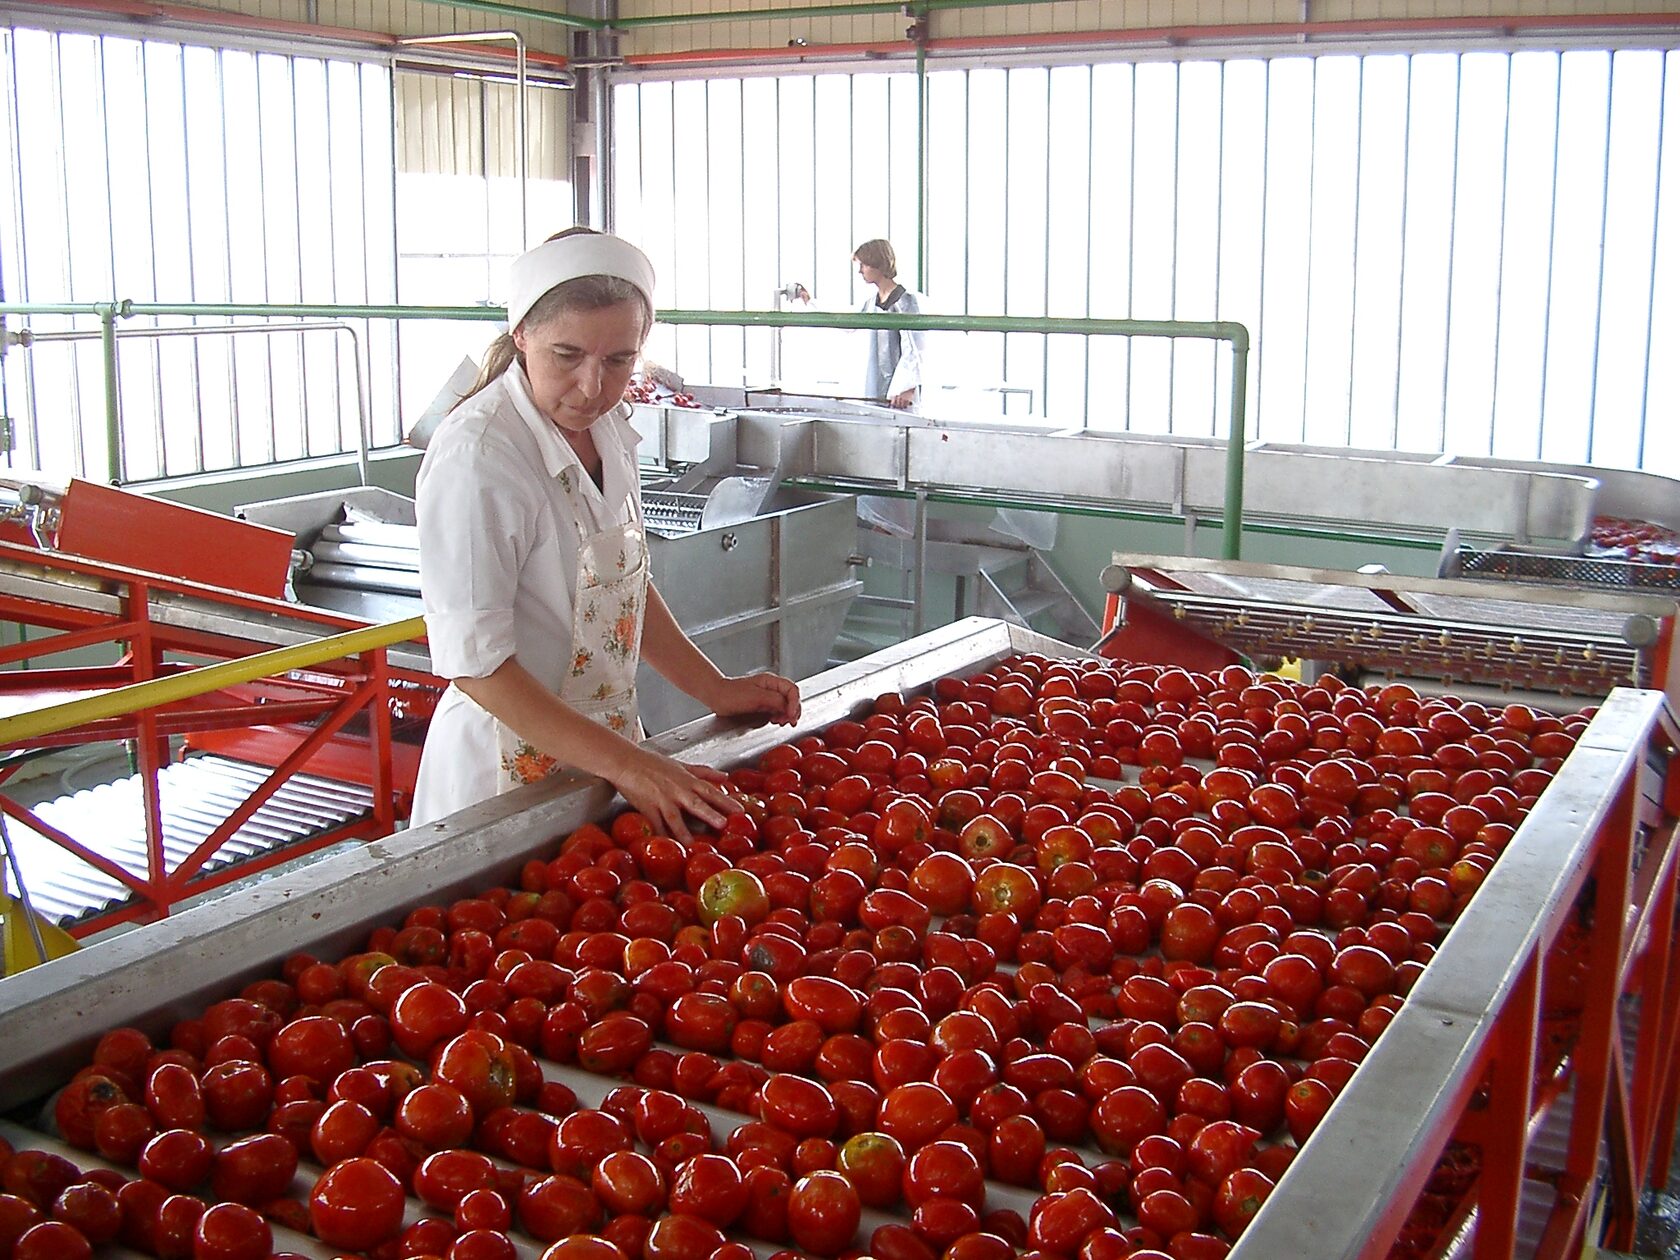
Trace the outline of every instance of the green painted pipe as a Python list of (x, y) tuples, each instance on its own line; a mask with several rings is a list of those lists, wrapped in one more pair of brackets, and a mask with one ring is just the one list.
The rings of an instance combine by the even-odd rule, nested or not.
[[(1243, 472), (1246, 420), (1246, 379), (1250, 337), (1245, 325), (1232, 321), (1188, 321), (1039, 317), (916, 315), (839, 312), (668, 310), (659, 313), (658, 321), (672, 325), (791, 327), (1134, 336), (1204, 339), (1230, 342), (1233, 357), (1222, 556), (1237, 560), (1241, 554)], [(0, 304), (0, 314), (93, 314), (105, 319), (108, 308), (120, 316), (174, 316), (452, 320), (496, 321), (505, 319), (505, 309), (491, 306), (441, 306), (281, 304), (172, 304), (123, 301), (114, 305), (76, 305)], [(115, 411), (114, 336), (107, 378), (107, 415)]]
[(424, 618), (416, 617), (395, 622), (370, 626), (118, 688), (95, 695), (0, 718), (0, 747), (7, 747), (97, 721), (151, 709), (228, 687), (262, 679), (417, 638), (425, 633)]
[[(1052, 506), (1032, 500), (970, 492), (928, 492), (927, 501), (962, 506), (1040, 511), (1081, 518), (1124, 521), (1149, 524), (1183, 524), (1187, 518), (1173, 513), (1108, 507), (1082, 502), (1063, 502)], [(1388, 545), (1403, 549), (1439, 552), (1441, 540), (1384, 534), (1374, 534), (1252, 522), (1244, 527), (1248, 532), (1271, 536), (1301, 538), (1327, 542)], [(862, 482), (839, 481), (810, 477), (787, 478), (787, 484), (822, 493), (841, 494), (863, 494), (908, 500), (916, 498), (914, 491)], [(1222, 527), (1223, 518), (1207, 517), (1197, 519), (1198, 526)]]
[(122, 438), (115, 323), (120, 311), (114, 304), (103, 304), (98, 312), (101, 323), (100, 338), (104, 379), (106, 434), (108, 469), (113, 485), (120, 485), (127, 480)]
[(928, 95), (926, 33), (927, 11), (924, 5), (916, 10), (918, 37), (916, 41), (917, 144), (916, 186), (917, 206), (917, 289), (925, 293), (927, 286), (928, 246), (928, 167), (927, 152), (928, 130)]

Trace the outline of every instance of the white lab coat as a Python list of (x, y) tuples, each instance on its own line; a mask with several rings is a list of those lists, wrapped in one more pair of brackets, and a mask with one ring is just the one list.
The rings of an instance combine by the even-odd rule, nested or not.
[[(924, 355), (924, 334), (918, 331), (869, 330), (870, 346), (866, 369), (863, 396), (872, 399), (889, 399), (921, 386)], [(878, 307), (878, 296), (872, 293), (859, 309), (865, 314), (921, 314), (920, 297), (905, 287), (886, 308)]]
[[(515, 362), (504, 375), (455, 409), (440, 425), (428, 446), (417, 480), (421, 583), (433, 671), (444, 678), (485, 677), (512, 656), (541, 684), (558, 694), (570, 662), (573, 605), (582, 539), (642, 519), (635, 450), (638, 439), (625, 404), (596, 420), (592, 432), (603, 463), (604, 490), (598, 492), (572, 448), (532, 401), (523, 368)], [(432, 719), (421, 759), (411, 825), (421, 825), (498, 794), (500, 770), (495, 719), (458, 689), (450, 686)], [(582, 486), (586, 520), (575, 515), (560, 480), (565, 475)]]

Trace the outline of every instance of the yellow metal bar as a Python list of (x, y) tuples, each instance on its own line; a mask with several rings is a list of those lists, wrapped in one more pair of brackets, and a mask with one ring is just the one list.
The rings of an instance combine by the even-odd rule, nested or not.
[(0, 747), (13, 745), (95, 721), (121, 716), (205, 694), (229, 686), (280, 674), (423, 636), (424, 618), (415, 618), (367, 627), (131, 685), (84, 698), (0, 718)]

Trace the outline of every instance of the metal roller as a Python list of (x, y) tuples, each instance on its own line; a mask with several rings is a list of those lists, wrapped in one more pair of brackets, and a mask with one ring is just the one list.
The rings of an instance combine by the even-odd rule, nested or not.
[(419, 572), (338, 563), (317, 563), (309, 571), (310, 581), (316, 584), (357, 590), (386, 592), (418, 596), (421, 592)]
[(398, 548), (417, 551), (419, 547), (418, 526), (389, 523), (362, 522), (358, 523), (330, 523), (322, 528), (319, 534), (320, 541), (362, 544)]
[(309, 548), (316, 564), (327, 563), (367, 566), (386, 569), (418, 571), (419, 550), (357, 543), (322, 541)]

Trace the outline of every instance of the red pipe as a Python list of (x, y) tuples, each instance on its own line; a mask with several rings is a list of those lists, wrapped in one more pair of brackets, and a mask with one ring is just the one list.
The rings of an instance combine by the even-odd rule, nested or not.
[[(290, 37), (320, 39), (343, 44), (395, 49), (401, 45), (401, 37), (394, 34), (328, 25), (262, 17), (248, 14), (152, 0), (58, 0), (47, 9), (55, 13), (70, 11), (187, 24), (209, 29), (232, 30)], [(527, 63), (561, 70), (568, 65), (568, 58), (555, 54), (527, 51)], [(480, 51), (485, 55), (513, 58), (514, 50), (487, 45)]]
[[(1299, 23), (1266, 23), (1160, 27), (1113, 30), (930, 38), (926, 45), (930, 54), (1039, 49), (1075, 49), (1094, 45), (1118, 47), (1141, 44), (1183, 45), (1261, 39), (1275, 40), (1474, 33), (1508, 36), (1522, 33), (1619, 29), (1671, 30), (1680, 26), (1680, 12), (1602, 14), (1475, 16), (1420, 19), (1376, 19)], [(911, 41), (899, 41), (759, 48), (717, 48), (625, 56), (622, 63), (630, 68), (752, 61), (770, 63), (867, 56), (906, 57), (915, 53)]]

